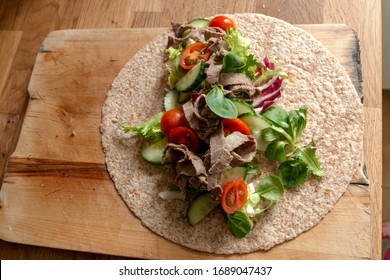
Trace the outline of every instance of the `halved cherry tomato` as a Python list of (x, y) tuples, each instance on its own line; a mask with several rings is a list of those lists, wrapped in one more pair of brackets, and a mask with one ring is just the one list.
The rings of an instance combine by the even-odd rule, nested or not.
[(173, 109), (165, 112), (162, 117), (160, 122), (161, 130), (166, 134), (164, 135), (168, 135), (170, 130), (175, 127), (184, 126), (186, 126), (186, 120), (184, 116), (183, 110)]
[(245, 122), (238, 118), (234, 118), (236, 119), (223, 119), (221, 120), (223, 127), (225, 136), (229, 135), (230, 134), (235, 131), (241, 132), (242, 133), (246, 135), (250, 135), (250, 130), (248, 126), (247, 126)]
[(200, 141), (198, 137), (194, 131), (191, 128), (183, 126), (179, 126), (181, 127), (176, 127), (171, 129), (168, 135), (168, 142), (171, 143), (180, 144), (184, 144), (190, 150), (195, 153), (198, 149), (199, 147)]
[(248, 193), (247, 187), (245, 183), (242, 178), (239, 178), (235, 180), (230, 182), (223, 186), (223, 190), (222, 195), (220, 199), (221, 205), (223, 209), (227, 214), (231, 214), (235, 212), (241, 208), (245, 203), (247, 199)]
[(235, 23), (231, 18), (221, 15), (219, 16), (217, 16), (212, 19), (209, 24), (210, 27), (218, 27), (226, 31), (231, 28), (236, 29), (236, 27)]
[(180, 58), (180, 65), (183, 69), (188, 70), (189, 70), (195, 66), (200, 60), (208, 61), (210, 57), (210, 51), (207, 44), (205, 44), (201, 42), (197, 42), (189, 45), (184, 49)]

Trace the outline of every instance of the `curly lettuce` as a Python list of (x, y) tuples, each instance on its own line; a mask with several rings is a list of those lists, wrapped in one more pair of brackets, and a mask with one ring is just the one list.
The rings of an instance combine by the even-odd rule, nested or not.
[[(260, 64), (256, 60), (250, 52), (250, 42), (251, 42), (249, 38), (244, 37), (240, 31), (233, 29), (229, 29), (223, 39), (227, 42), (229, 46), (229, 50), (231, 54), (230, 57), (235, 59), (224, 60), (224, 69), (234, 69), (234, 72), (238, 72), (245, 73), (252, 81), (255, 75), (256, 69)], [(240, 61), (240, 67), (238, 67), (229, 65), (227, 64), (232, 61), (235, 62)]]
[(137, 136), (155, 141), (162, 139), (163, 135), (160, 124), (162, 115), (163, 115), (163, 112), (160, 112), (142, 124), (137, 126), (128, 126), (122, 123), (120, 123), (120, 125), (122, 129), (125, 133), (132, 132), (136, 132)]

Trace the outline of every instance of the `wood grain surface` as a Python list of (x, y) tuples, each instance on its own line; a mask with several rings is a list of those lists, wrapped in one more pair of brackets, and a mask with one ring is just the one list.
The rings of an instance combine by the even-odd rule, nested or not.
[[(382, 160), (381, 150), (382, 144), (381, 126), (382, 120), (381, 75), (381, 9), (379, 0), (338, 1), (334, 0), (314, 1), (295, 0), (289, 1), (167, 1), (69, 1), (20, 1), (0, 1), (0, 61), (3, 71), (0, 75), (0, 130), (5, 133), (0, 134), (0, 179), (3, 174), (9, 158), (16, 146), (29, 99), (27, 89), (35, 59), (43, 40), (50, 31), (61, 29), (100, 28), (123, 28), (168, 27), (171, 20), (182, 21), (195, 17), (206, 16), (219, 13), (250, 12), (258, 12), (277, 17), (294, 24), (333, 23), (344, 23), (355, 30), (360, 41), (365, 97), (364, 101), (366, 118), (365, 149), (367, 168), (370, 180), (369, 196), (370, 220), (371, 231), (368, 258), (380, 259)], [(59, 259), (72, 258), (76, 259), (95, 258), (117, 258), (112, 256), (51, 249), (0, 242), (0, 259), (40, 259), (55, 258)], [(310, 255), (296, 255), (297, 258), (310, 258)], [(359, 217), (354, 218), (359, 221)]]

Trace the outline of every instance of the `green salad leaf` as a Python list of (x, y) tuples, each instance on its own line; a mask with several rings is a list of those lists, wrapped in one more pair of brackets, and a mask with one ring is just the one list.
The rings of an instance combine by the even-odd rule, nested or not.
[(171, 46), (165, 50), (168, 55), (168, 59), (173, 62), (180, 56), (183, 50), (182, 44), (181, 43), (177, 49)]
[(248, 163), (241, 164), (240, 167), (242, 167), (246, 168), (246, 175), (256, 174), (260, 174), (261, 172), (260, 168), (259, 166), (255, 166), (250, 162), (246, 162)]
[(231, 29), (227, 30), (226, 34), (223, 39), (228, 43), (230, 50), (236, 54), (241, 57), (244, 57), (248, 55), (248, 51), (250, 47), (251, 40), (248, 38), (242, 35), (242, 33), (238, 30), (234, 29)]
[[(293, 110), (288, 113), (282, 108), (273, 106), (266, 110), (262, 115), (271, 122), (271, 126), (263, 130), (263, 140), (270, 142), (271, 141), (280, 140), (287, 141), (288, 146), (293, 150), (297, 149), (297, 144), (301, 137), (304, 130), (306, 126), (306, 120), (307, 108), (304, 107), (298, 110)], [(278, 149), (280, 147), (275, 145)]]
[(254, 79), (255, 71), (256, 73), (256, 68), (260, 65), (252, 54), (248, 54), (246, 57), (245, 63), (246, 63), (245, 67), (243, 68), (243, 72), (252, 80)]
[(245, 73), (252, 81), (254, 78), (256, 68), (260, 65), (255, 58), (250, 52), (250, 39), (243, 36), (241, 32), (237, 30), (233, 29), (229, 29), (223, 39), (228, 43), (230, 52), (225, 57), (223, 61), (223, 72), (236, 72)]
[(168, 76), (167, 83), (170, 89), (172, 89), (174, 88), (177, 81), (179, 81), (184, 74), (183, 70), (179, 69), (181, 68), (177, 68), (172, 64), (166, 64), (166, 69), (168, 73)]
[(137, 126), (128, 126), (122, 123), (120, 123), (122, 130), (126, 133), (130, 132), (134, 132), (138, 135), (137, 136), (155, 141), (162, 139), (163, 135), (160, 125), (161, 118), (164, 112), (160, 112), (142, 124)]
[(307, 109), (308, 108), (304, 107), (298, 110), (292, 110), (289, 114), (288, 119), (289, 117), (289, 133), (292, 137), (294, 143), (298, 142), (301, 137), (303, 132), (306, 127), (306, 123)]
[(258, 86), (262, 84), (276, 76), (278, 76), (281, 78), (288, 78), (288, 74), (284, 72), (280, 65), (278, 63), (274, 63), (275, 65), (275, 69), (272, 70), (267, 68), (262, 68), (261, 73), (260, 75), (257, 75), (255, 80), (254, 83), (255, 86)]
[(288, 128), (289, 126), (289, 115), (284, 109), (280, 107), (272, 106), (262, 113), (262, 116), (267, 118), (267, 119), (271, 121), (271, 123), (278, 127), (284, 128)]
[(295, 188), (304, 182), (308, 174), (308, 167), (304, 162), (297, 160), (287, 160), (282, 163), (279, 167), (277, 171), (277, 173), (281, 180), (284, 186), (288, 188)]
[(206, 96), (206, 103), (213, 113), (222, 118), (231, 119), (237, 118), (238, 113), (237, 108), (233, 102), (229, 99), (225, 97), (223, 92), (218, 86), (214, 86), (209, 92)]
[(261, 180), (259, 184), (255, 193), (256, 194), (269, 200), (275, 201), (282, 197), (284, 193), (284, 188), (280, 178), (279, 177), (274, 175), (270, 175)]
[(242, 69), (246, 65), (244, 60), (239, 56), (232, 52), (228, 52), (223, 58), (223, 65), (222, 72), (229, 73), (238, 72), (242, 71), (239, 69)]
[(262, 179), (255, 190), (249, 190), (248, 198), (241, 210), (244, 214), (250, 217), (253, 217), (262, 213), (271, 208), (276, 202), (279, 199), (283, 196), (284, 192), (284, 188), (283, 184), (281, 180), (278, 176), (274, 175), (270, 175)]
[(267, 145), (267, 147), (265, 151), (265, 155), (268, 159), (275, 160), (279, 162), (283, 162), (285, 161), (287, 157), (286, 156), (285, 146), (289, 144), (288, 143), (287, 141), (276, 141)]
[(265, 155), (268, 159), (280, 162), (277, 173), (281, 179), (284, 186), (290, 188), (294, 188), (303, 183), (310, 173), (319, 176), (323, 176), (325, 172), (321, 167), (315, 154), (316, 148), (314, 144), (301, 147), (298, 143), (307, 125), (307, 108), (305, 107), (287, 112), (283, 109), (279, 107), (271, 107), (262, 114), (272, 125), (262, 131), (262, 140), (270, 142), (265, 151)]
[(250, 231), (252, 229), (253, 225), (252, 221), (242, 212), (241, 211), (237, 211), (231, 214), (227, 214), (228, 228), (233, 235), (238, 238), (242, 238), (246, 236)]
[(305, 146), (301, 148), (296, 149), (293, 154), (292, 157), (296, 159), (298, 159), (307, 165), (308, 170), (317, 176), (322, 176), (324, 175), (324, 171), (321, 167), (316, 156), (316, 148), (313, 144), (312, 146)]

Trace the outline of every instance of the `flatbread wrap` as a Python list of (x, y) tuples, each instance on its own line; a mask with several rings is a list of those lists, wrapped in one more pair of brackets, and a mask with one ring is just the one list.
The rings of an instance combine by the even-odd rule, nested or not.
[[(162, 111), (162, 105), (167, 85), (166, 50), (168, 38), (172, 31), (162, 34), (135, 54), (123, 68), (114, 81), (102, 109), (101, 133), (107, 168), (117, 190), (130, 210), (137, 216), (144, 225), (154, 232), (171, 241), (196, 250), (219, 254), (247, 253), (259, 250), (267, 250), (276, 245), (292, 239), (315, 226), (332, 208), (346, 190), (355, 172), (359, 168), (363, 139), (363, 107), (354, 87), (344, 69), (337, 60), (320, 42), (303, 30), (278, 19), (259, 14), (229, 14), (242, 34), (251, 40), (250, 51), (257, 58), (271, 57), (276, 59), (288, 77), (283, 82), (283, 94), (271, 106), (277, 106), (287, 111), (307, 108), (307, 122), (306, 127), (299, 141), (301, 145), (312, 145), (314, 140), (319, 164), (324, 172), (324, 176), (311, 176), (297, 188), (285, 189), (284, 193), (271, 208), (253, 219), (253, 229), (243, 238), (238, 238), (231, 233), (226, 225), (226, 213), (221, 207), (217, 207), (195, 226), (190, 225), (187, 220), (188, 200), (164, 200), (160, 195), (172, 179), (172, 171), (159, 165), (152, 165), (143, 159), (140, 153), (146, 142), (132, 133), (124, 133), (120, 121), (135, 125), (141, 124)], [(260, 151), (256, 158), (261, 172), (249, 178), (255, 186), (264, 178), (275, 174), (278, 164), (265, 157)]]

